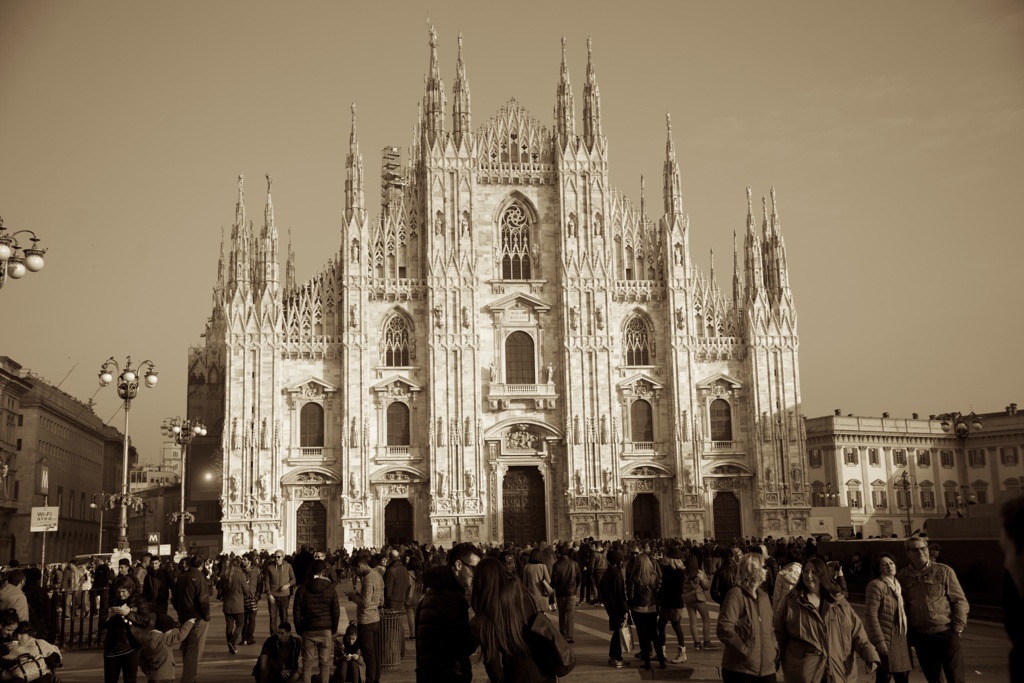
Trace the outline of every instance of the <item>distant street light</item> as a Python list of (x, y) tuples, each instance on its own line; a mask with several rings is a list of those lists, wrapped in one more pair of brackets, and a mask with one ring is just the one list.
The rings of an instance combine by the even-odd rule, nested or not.
[(826, 502), (826, 506), (833, 507), (838, 505), (839, 494), (833, 491), (833, 487), (831, 481), (826, 484), (824, 496)]
[[(127, 536), (128, 522), (127, 510), (129, 506), (137, 511), (143, 507), (143, 500), (129, 491), (129, 446), (128, 419), (132, 401), (137, 395), (139, 387), (139, 377), (133, 366), (129, 355), (122, 370), (113, 357), (104, 362), (98, 375), (100, 386), (104, 388), (114, 381), (113, 370), (119, 371), (117, 382), (117, 392), (123, 403), (125, 416), (123, 458), (122, 491), (114, 497), (115, 505), (121, 506), (117, 545), (118, 550), (128, 551), (130, 547)], [(139, 364), (139, 370), (145, 369), (144, 382), (147, 387), (152, 388), (157, 384), (158, 378), (154, 363), (147, 360)]]
[(185, 420), (179, 417), (166, 418), (161, 428), (162, 435), (171, 439), (182, 448), (181, 455), (181, 469), (180, 474), (181, 484), (180, 507), (179, 511), (169, 516), (171, 523), (178, 523), (178, 542), (176, 551), (183, 554), (186, 550), (185, 537), (185, 523), (194, 521), (194, 514), (185, 510), (185, 493), (186, 455), (188, 446), (195, 436), (204, 436), (208, 433), (204, 424), (198, 418), (191, 420)]
[(907, 533), (908, 537), (912, 533), (911, 514), (912, 503), (911, 488), (918, 486), (915, 477), (904, 470), (894, 483), (894, 488), (898, 491), (903, 491), (904, 506), (907, 514)]
[[(0, 218), (0, 289), (4, 285), (8, 277), (12, 279), (20, 279), (28, 272), (39, 272), (44, 266), (43, 255), (47, 250), (38, 246), (40, 240), (32, 230), (22, 230), (10, 232), (4, 228), (2, 216)], [(22, 247), (16, 239), (19, 234), (31, 234), (30, 240), (33, 244), (29, 247)]]
[(104, 524), (103, 526), (104, 510), (114, 508), (116, 495), (101, 491), (101, 492), (93, 494), (91, 503), (89, 507), (99, 511), (99, 534), (98, 553), (103, 554), (103, 540)]
[(969, 505), (976, 504), (976, 498), (969, 485), (969, 476), (966, 459), (970, 457), (967, 450), (967, 440), (971, 434), (983, 430), (983, 424), (980, 417), (973, 411), (965, 416), (958, 412), (948, 413), (936, 416), (941, 420), (941, 429), (948, 434), (951, 430), (960, 441), (963, 455), (960, 465), (962, 480), (958, 492), (955, 496), (955, 503), (958, 518), (969, 515)]

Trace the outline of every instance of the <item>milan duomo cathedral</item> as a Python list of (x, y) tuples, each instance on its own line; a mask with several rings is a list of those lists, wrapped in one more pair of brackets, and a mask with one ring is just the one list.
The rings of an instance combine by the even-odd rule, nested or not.
[(735, 234), (731, 288), (690, 260), (689, 229), (669, 118), (663, 175), (663, 211), (652, 216), (642, 178), (638, 205), (610, 185), (608, 143), (602, 131), (599, 87), (589, 43), (579, 130), (564, 43), (550, 131), (513, 99), (473, 129), (467, 73), (459, 37), (450, 125), (435, 33), (431, 29), (429, 72), (407, 164), (393, 146), (383, 149), (381, 213), (370, 217), (353, 105), (340, 248), (313, 278), (298, 283), (290, 244), (282, 278), (269, 175), (262, 227), (254, 229), (245, 207), (242, 177), (229, 244), (221, 257), (203, 344), (189, 353), (189, 414), (206, 415), (217, 437), (212, 456), (221, 477), (220, 511), (224, 550), (383, 545), (387, 542), (519, 542), (575, 538), (731, 537), (806, 532), (810, 501), (804, 480), (805, 436), (800, 404), (796, 317), (774, 189), (765, 200), (758, 228), (749, 188), (741, 252)]

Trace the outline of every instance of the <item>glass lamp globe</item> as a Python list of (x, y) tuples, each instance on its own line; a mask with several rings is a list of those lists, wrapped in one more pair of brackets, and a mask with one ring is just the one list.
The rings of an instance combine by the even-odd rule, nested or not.
[(156, 372), (149, 372), (145, 377), (145, 382), (148, 387), (154, 387), (158, 381), (158, 377)]
[(99, 379), (101, 386), (107, 386), (112, 382), (113, 378), (112, 374), (108, 371), (104, 371), (99, 374)]
[(43, 269), (44, 265), (44, 260), (41, 254), (36, 250), (26, 251), (26, 256), (25, 263), (28, 270), (32, 272), (37, 272)]
[(135, 381), (137, 376), (134, 372), (130, 370), (126, 370), (122, 375), (122, 379), (126, 382), (131, 382)]
[(8, 275), (13, 279), (20, 279), (28, 272), (23, 262), (12, 260), (9, 261), (8, 270)]
[(12, 248), (6, 243), (0, 242), (0, 261), (6, 261), (12, 256), (13, 252)]

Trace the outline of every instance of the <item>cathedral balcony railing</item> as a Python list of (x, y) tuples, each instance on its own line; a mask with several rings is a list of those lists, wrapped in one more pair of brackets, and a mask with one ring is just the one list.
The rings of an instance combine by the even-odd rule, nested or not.
[(618, 302), (636, 302), (641, 303), (651, 301), (659, 301), (665, 299), (665, 289), (664, 282), (660, 280), (615, 280), (612, 299)]
[(653, 452), (655, 449), (655, 443), (646, 441), (638, 442), (634, 441), (632, 444), (632, 450), (635, 452), (646, 451)]
[(420, 448), (409, 445), (378, 445), (376, 448), (376, 457), (378, 461), (393, 460), (399, 460), (403, 461), (416, 460), (420, 459)]
[(509, 409), (513, 403), (534, 402), (536, 409), (555, 409), (557, 397), (554, 383), (544, 384), (512, 384), (493, 383), (489, 384), (488, 399), (493, 410)]
[(720, 451), (733, 451), (735, 447), (735, 443), (732, 441), (711, 441), (711, 452)]
[(322, 457), (323, 453), (323, 447), (301, 447), (301, 453), (302, 457)]

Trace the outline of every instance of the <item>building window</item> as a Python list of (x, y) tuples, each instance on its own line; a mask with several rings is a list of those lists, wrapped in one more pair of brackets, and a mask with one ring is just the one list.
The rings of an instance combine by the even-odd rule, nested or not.
[(872, 499), (873, 507), (877, 509), (887, 509), (887, 492), (883, 490), (874, 490), (872, 493)]
[(650, 347), (647, 327), (639, 316), (635, 316), (627, 323), (623, 340), (625, 360), (627, 366), (643, 366), (650, 365)]
[(969, 449), (968, 452), (969, 466), (974, 467), (985, 467), (985, 449)]
[(955, 509), (957, 506), (957, 493), (955, 488), (946, 488), (943, 492), (946, 509)]
[(869, 459), (869, 464), (873, 466), (879, 465), (879, 459), (878, 450), (874, 448), (868, 449)]
[(949, 450), (942, 450), (940, 456), (940, 463), (943, 468), (951, 468), (954, 466), (954, 462), (953, 451)]
[(502, 259), (502, 279), (521, 280), (527, 280), (531, 278), (530, 236), (530, 227), (526, 212), (519, 204), (512, 204), (503, 213), (500, 220)]
[(861, 490), (848, 490), (847, 493), (848, 499), (848, 503), (849, 507), (854, 508), (862, 508)]
[(305, 403), (300, 412), (300, 447), (307, 448), (324, 447), (324, 411), (322, 406), (316, 403)]
[(733, 437), (731, 423), (731, 407), (728, 402), (723, 399), (716, 399), (710, 404), (711, 436), (711, 441), (732, 441)]
[(809, 466), (813, 468), (822, 467), (822, 457), (820, 449), (811, 449), (809, 453)]
[(386, 414), (387, 426), (387, 446), (408, 446), (410, 443), (410, 412), (408, 407), (405, 403), (399, 402), (393, 402), (388, 406)]
[(535, 356), (533, 339), (527, 332), (517, 331), (508, 336), (505, 343), (505, 353), (506, 383), (516, 385), (529, 384), (536, 384)]
[(897, 506), (899, 510), (904, 510), (908, 509), (909, 505), (910, 496), (908, 491), (896, 489), (896, 500)]
[(975, 487), (975, 495), (976, 501), (979, 505), (988, 503), (987, 495), (987, 491), (985, 488), (981, 488)]
[(845, 448), (844, 451), (844, 463), (848, 465), (857, 465), (859, 461), (857, 448)]
[(921, 490), (921, 505), (924, 510), (933, 510), (935, 507), (935, 498), (934, 491), (930, 490)]
[(918, 450), (917, 457), (917, 463), (919, 467), (930, 467), (930, 451), (926, 450)]
[(17, 452), (22, 450), (22, 438), (21, 440), (20, 438), (16, 440), (16, 448)]
[(1016, 447), (1003, 447), (1001, 450), (1001, 460), (1003, 465), (1014, 466), (1018, 464), (1018, 453)]
[(384, 365), (390, 367), (404, 367), (410, 365), (409, 340), (409, 330), (405, 318), (395, 314), (388, 322), (384, 332), (384, 348), (385, 352)]
[(631, 424), (631, 433), (633, 442), (654, 442), (653, 427), (653, 413), (651, 404), (647, 400), (640, 399), (632, 402), (630, 410)]
[(907, 457), (906, 450), (902, 449), (895, 449), (893, 452), (893, 460), (896, 465), (903, 466), (907, 466)]

